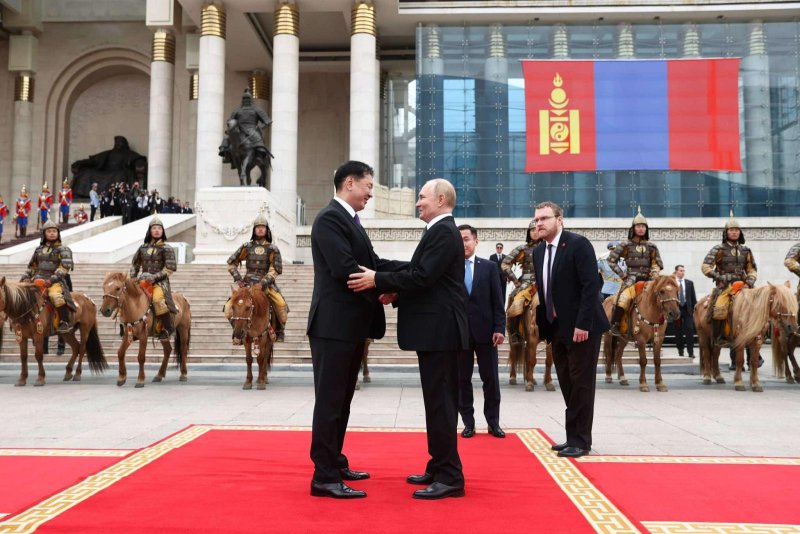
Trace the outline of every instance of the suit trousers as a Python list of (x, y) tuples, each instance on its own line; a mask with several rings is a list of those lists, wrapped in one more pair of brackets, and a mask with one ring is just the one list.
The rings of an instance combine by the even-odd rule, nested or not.
[(597, 367), (601, 338), (601, 334), (590, 333), (588, 339), (580, 343), (566, 342), (558, 337), (552, 343), (553, 358), (561, 390), (566, 404), (565, 417), (566, 441), (568, 446), (589, 450), (592, 444), (592, 434)]
[(311, 458), (315, 465), (314, 480), (323, 483), (340, 482), (341, 478), (340, 469), (349, 467), (349, 463), (342, 450), (350, 413), (350, 407), (356, 385), (365, 342), (350, 342), (318, 338), (309, 336), (314, 377), (315, 401), (312, 423)]
[(688, 355), (693, 355), (694, 327), (694, 323), (693, 314), (689, 313), (685, 305), (681, 307), (681, 313), (680, 324), (676, 326), (676, 345), (680, 355), (682, 355), (685, 347)]
[(457, 351), (417, 351), (425, 411), (428, 451), (431, 457), (426, 466), (426, 473), (432, 474), (435, 481), (451, 486), (464, 487), (464, 480), (461, 461), (457, 450), (458, 400), (458, 376)]
[(483, 384), (484, 400), (484, 415), (489, 426), (499, 427), (499, 414), (501, 397), (499, 383), (498, 356), (497, 348), (492, 344), (474, 344), (469, 351), (459, 351), (458, 356), (459, 384), (459, 397), (458, 408), (465, 426), (475, 426), (474, 409), (474, 399), (472, 385), (474, 363), (473, 353), (477, 359), (479, 372)]

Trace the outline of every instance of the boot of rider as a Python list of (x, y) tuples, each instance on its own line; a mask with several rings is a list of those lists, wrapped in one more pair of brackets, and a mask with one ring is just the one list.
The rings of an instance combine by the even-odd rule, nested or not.
[(522, 316), (517, 316), (512, 318), (508, 319), (508, 330), (510, 338), (510, 343), (520, 343), (524, 342), (524, 340), (519, 332), (519, 328)]
[(161, 323), (161, 331), (159, 335), (159, 340), (168, 340), (174, 329), (172, 322), (172, 318), (169, 312), (159, 316)]
[(284, 342), (285, 338), (285, 325), (280, 322), (281, 321), (276, 321), (275, 331), (276, 335), (276, 341), (279, 342)]
[(611, 321), (611, 327), (609, 333), (616, 336), (620, 336), (622, 335), (619, 329), (621, 320), (625, 312), (624, 308), (619, 306), (615, 306), (612, 316)]
[(68, 333), (71, 328), (71, 313), (66, 305), (63, 305), (59, 307), (58, 306), (57, 310), (59, 314), (59, 324), (57, 328), (56, 333), (61, 334)]
[(724, 330), (725, 320), (721, 320), (713, 319), (712, 322), (712, 336), (716, 343), (720, 343), (720, 342), (724, 341)]

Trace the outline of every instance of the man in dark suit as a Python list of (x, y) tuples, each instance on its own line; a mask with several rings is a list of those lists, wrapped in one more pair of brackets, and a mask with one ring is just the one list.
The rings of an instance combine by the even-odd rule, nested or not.
[(537, 205), (534, 218), (541, 242), (534, 251), (534, 267), (539, 285), (538, 290), (540, 303), (535, 313), (541, 336), (552, 343), (553, 356), (560, 387), (566, 404), (566, 442), (551, 447), (562, 457), (579, 457), (589, 453), (592, 445), (592, 429), (597, 365), (601, 336), (610, 326), (598, 297), (600, 282), (597, 272), (593, 247), (584, 236), (563, 230), (563, 210), (553, 202), (544, 202)]
[(385, 332), (385, 315), (376, 291), (355, 293), (347, 289), (348, 275), (360, 271), (359, 264), (378, 270), (404, 267), (407, 262), (392, 262), (377, 258), (367, 233), (361, 225), (357, 214), (372, 196), (374, 170), (362, 162), (348, 161), (339, 167), (334, 175), (335, 197), (317, 216), (313, 224), (311, 235), (314, 270), (314, 284), (307, 328), (312, 356), (315, 392), (315, 403), (312, 426), (311, 458), (315, 466), (310, 495), (343, 498), (366, 497), (365, 492), (352, 489), (342, 481), (369, 479), (369, 473), (352, 471), (342, 450), (354, 392), (366, 338), (381, 339)]
[(693, 282), (685, 278), (685, 267), (682, 265), (676, 265), (674, 275), (680, 286), (678, 297), (681, 314), (680, 321), (676, 326), (676, 344), (679, 352), (679, 356), (683, 356), (685, 347), (689, 358), (694, 358), (693, 350), (694, 326), (693, 312), (697, 301)]
[(424, 474), (408, 476), (408, 483), (428, 486), (413, 493), (414, 498), (435, 499), (464, 496), (464, 478), (457, 448), (458, 400), (458, 376), (457, 361), (458, 351), (468, 349), (467, 295), (464, 284), (464, 246), (452, 215), (456, 200), (455, 190), (447, 180), (435, 179), (426, 183), (420, 191), (416, 207), (427, 226), (407, 268), (397, 272), (376, 272), (366, 268), (362, 274), (351, 275), (348, 285), (357, 292), (374, 288), (384, 294), (383, 303), (396, 302), (398, 307), (398, 342), (401, 349), (417, 351), (425, 410), (429, 459)]
[(496, 253), (490, 256), (490, 260), (496, 264), (498, 268), (498, 274), (500, 282), (502, 294), (502, 299), (505, 304), (505, 300), (507, 289), (507, 280), (500, 266), (503, 260), (506, 256), (503, 252), (504, 247), (503, 243), (496, 243)]
[(464, 284), (468, 294), (468, 314), (470, 337), (470, 350), (459, 352), (458, 360), (459, 380), (459, 411), (465, 426), (461, 434), (465, 438), (472, 438), (475, 434), (474, 401), (472, 387), (474, 359), (477, 358), (480, 376), (483, 384), (484, 400), (484, 413), (488, 426), (488, 432), (495, 437), (504, 439), (505, 435), (499, 424), (500, 396), (497, 346), (504, 342), (505, 316), (497, 264), (477, 257), (475, 251), (479, 241), (477, 231), (474, 227), (465, 224), (458, 227), (464, 244), (465, 268)]

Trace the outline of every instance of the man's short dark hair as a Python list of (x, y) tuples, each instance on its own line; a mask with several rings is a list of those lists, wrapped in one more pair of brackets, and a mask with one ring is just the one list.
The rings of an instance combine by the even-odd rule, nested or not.
[(675, 271), (676, 271), (681, 268), (685, 268), (685, 266), (680, 264), (679, 264), (675, 266)]
[(478, 235), (477, 229), (468, 224), (463, 224), (459, 226), (458, 225), (458, 230), (461, 231), (465, 230), (469, 230), (473, 237), (477, 239)]
[(367, 175), (374, 176), (374, 169), (363, 162), (351, 160), (344, 163), (335, 171), (334, 180), (335, 190), (340, 191), (343, 183), (347, 177), (352, 176), (357, 180), (362, 179)]
[(502, 247), (504, 246), (503, 243), (498, 243), (496, 244), (496, 248), (498, 247)]

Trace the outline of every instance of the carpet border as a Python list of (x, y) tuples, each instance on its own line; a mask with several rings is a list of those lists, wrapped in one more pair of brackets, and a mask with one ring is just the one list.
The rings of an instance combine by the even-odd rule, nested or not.
[(778, 534), (800, 533), (800, 526), (783, 524), (728, 523), (696, 522), (673, 522), (651, 521), (640, 522), (653, 534)]
[(577, 459), (579, 463), (629, 463), (633, 464), (646, 463), (679, 464), (737, 465), (765, 465), (788, 466), (800, 466), (800, 458), (762, 457), (715, 457), (693, 456), (643, 456), (633, 455), (629, 456), (619, 455), (606, 456), (600, 455), (595, 456), (589, 455)]

